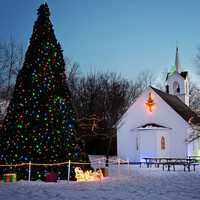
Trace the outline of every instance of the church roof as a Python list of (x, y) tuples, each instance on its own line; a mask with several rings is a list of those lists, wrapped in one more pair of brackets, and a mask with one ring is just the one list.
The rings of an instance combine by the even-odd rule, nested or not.
[(196, 124), (196, 125), (199, 124), (200, 126), (200, 117), (185, 104), (180, 100), (177, 96), (168, 94), (157, 89), (153, 87), (151, 87), (163, 100), (179, 114), (183, 119), (189, 123)]

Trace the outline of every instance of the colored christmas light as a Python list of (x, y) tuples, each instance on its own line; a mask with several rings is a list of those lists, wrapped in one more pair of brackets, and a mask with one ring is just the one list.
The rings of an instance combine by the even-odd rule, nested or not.
[[(12, 100), (11, 101), (1, 130), (0, 147), (1, 151), (0, 163), (7, 163), (9, 164), (22, 163), (28, 160), (38, 163), (62, 162), (68, 160), (78, 161), (83, 160), (89, 161), (86, 154), (82, 154), (84, 145), (79, 139), (75, 112), (73, 108), (64, 70), (65, 66), (61, 48), (57, 41), (49, 18), (50, 14), (48, 6), (45, 2), (38, 10), (38, 18), (34, 25), (33, 32), (22, 69), (19, 73), (17, 78)], [(36, 179), (44, 177), (44, 167), (33, 172), (32, 177)], [(24, 179), (27, 175), (26, 169), (19, 168), (17, 172)], [(63, 178), (67, 169), (55, 169)]]

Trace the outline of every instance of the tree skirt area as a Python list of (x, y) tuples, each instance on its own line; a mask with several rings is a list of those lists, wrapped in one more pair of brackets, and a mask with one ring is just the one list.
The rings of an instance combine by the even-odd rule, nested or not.
[(146, 168), (146, 165), (141, 168), (131, 165), (128, 176), (128, 170), (127, 165), (122, 165), (119, 170), (116, 166), (109, 167), (109, 176), (100, 181), (90, 182), (76, 182), (58, 181), (58, 183), (47, 183), (39, 181), (21, 181), (14, 183), (0, 183), (0, 199), (5, 200), (46, 200), (78, 200), (82, 199), (91, 200), (123, 200), (127, 199), (134, 200), (175, 200), (173, 199), (182, 200), (200, 199), (200, 168), (198, 165), (196, 172), (184, 172), (181, 167), (176, 170), (178, 171), (165, 171), (163, 172), (161, 168)]

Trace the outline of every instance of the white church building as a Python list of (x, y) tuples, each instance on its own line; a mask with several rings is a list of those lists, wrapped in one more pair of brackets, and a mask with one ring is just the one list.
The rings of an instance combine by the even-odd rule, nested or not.
[(122, 159), (128, 159), (134, 162), (140, 161), (146, 157), (174, 157), (181, 158), (189, 156), (200, 155), (200, 142), (199, 137), (200, 117), (189, 108), (189, 85), (188, 72), (181, 71), (179, 59), (179, 53), (177, 47), (175, 62), (176, 70), (172, 73), (168, 73), (165, 84), (166, 88), (165, 92), (162, 91), (150, 86), (140, 95), (124, 114), (117, 124), (117, 147), (118, 157)]

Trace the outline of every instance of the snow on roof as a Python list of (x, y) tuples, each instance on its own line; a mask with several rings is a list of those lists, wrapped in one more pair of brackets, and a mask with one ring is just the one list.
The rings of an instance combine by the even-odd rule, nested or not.
[(133, 130), (137, 129), (138, 130), (150, 130), (155, 129), (153, 130), (158, 129), (156, 130), (160, 129), (158, 130), (163, 129), (171, 129), (171, 128), (163, 126), (164, 125), (160, 125), (155, 123), (147, 123), (149, 124), (145, 124), (141, 126), (134, 128), (136, 129), (131, 129)]

